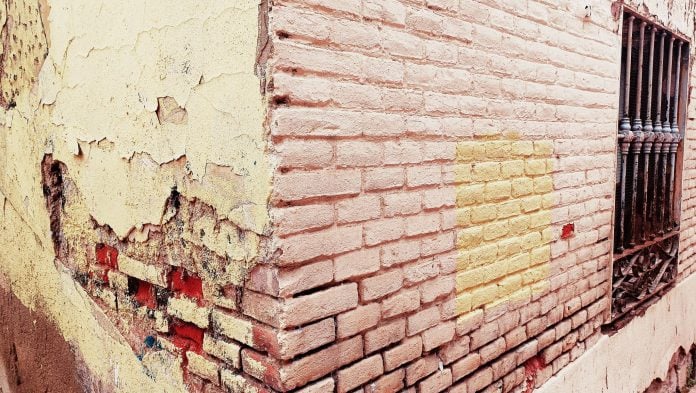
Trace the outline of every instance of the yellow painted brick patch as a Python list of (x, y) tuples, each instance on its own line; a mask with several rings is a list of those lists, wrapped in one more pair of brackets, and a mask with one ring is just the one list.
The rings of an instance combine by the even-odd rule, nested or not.
[(551, 225), (551, 209), (553, 202), (552, 163), (553, 143), (549, 141), (525, 141), (502, 138), (459, 142), (457, 148), (457, 165), (455, 169), (457, 186), (456, 204), (457, 208), (457, 314), (462, 315), (480, 308), (494, 307), (507, 302), (513, 302), (547, 288), (549, 273)]

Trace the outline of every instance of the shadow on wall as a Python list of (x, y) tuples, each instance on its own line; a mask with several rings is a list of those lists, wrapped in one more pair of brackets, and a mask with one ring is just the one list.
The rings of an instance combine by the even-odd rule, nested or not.
[(41, 313), (33, 312), (25, 306), (10, 292), (0, 285), (0, 325), (0, 393), (45, 393), (54, 392), (69, 393), (86, 391), (81, 386), (78, 365), (69, 344), (64, 340), (55, 326)]

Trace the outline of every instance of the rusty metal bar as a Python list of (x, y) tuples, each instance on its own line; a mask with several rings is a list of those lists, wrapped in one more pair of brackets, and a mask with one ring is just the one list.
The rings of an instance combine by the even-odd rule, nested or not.
[(625, 239), (626, 203), (626, 183), (627, 171), (628, 155), (633, 135), (627, 132), (619, 136), (621, 160), (621, 173), (619, 195), (620, 208), (618, 209), (617, 226), (618, 230), (617, 237), (615, 244), (616, 251), (620, 253), (625, 249), (624, 244)]
[(638, 55), (638, 68), (636, 78), (635, 112), (634, 115), (632, 130), (637, 132), (643, 130), (643, 124), (641, 115), (642, 86), (644, 57), (645, 37), (645, 28), (647, 24), (644, 20), (640, 25), (640, 30), (639, 37), (640, 43)]
[(678, 123), (679, 103), (679, 95), (681, 88), (680, 80), (681, 62), (681, 53), (683, 41), (679, 40), (677, 48), (674, 95), (674, 99), (671, 128), (672, 133), (668, 151), (668, 162), (669, 182), (666, 206), (665, 219), (665, 230), (669, 231), (673, 229), (675, 225), (674, 199), (675, 189), (676, 154), (681, 137)]
[(673, 140), (669, 146), (669, 166), (670, 170), (669, 183), (669, 190), (667, 206), (666, 222), (666, 230), (671, 231), (675, 226), (674, 198), (675, 190), (675, 181), (676, 159), (676, 154), (679, 143), (680, 135), (673, 135)]
[(664, 137), (664, 133), (656, 134), (653, 150), (653, 158), (654, 166), (653, 164), (654, 171), (652, 176), (653, 182), (653, 196), (651, 200), (651, 223), (651, 227), (650, 238), (653, 239), (659, 233), (661, 208), (662, 204), (660, 188), (660, 165), (661, 167), (660, 155), (662, 148)]
[(662, 235), (667, 231), (665, 231), (667, 219), (668, 205), (668, 195), (669, 185), (667, 184), (668, 168), (668, 157), (671, 141), (670, 135), (665, 133), (665, 139), (661, 146), (660, 157), (661, 164), (659, 169), (661, 170), (659, 179), (661, 184), (660, 193), (660, 204), (658, 208), (659, 225), (658, 226), (658, 234)]
[(640, 240), (642, 244), (649, 238), (650, 232), (650, 221), (648, 218), (648, 200), (650, 196), (649, 192), (650, 174), (651, 167), (650, 166), (651, 156), (655, 135), (654, 133), (649, 133), (646, 137), (643, 143), (643, 153), (644, 166), (641, 174), (643, 178), (642, 183), (643, 187), (642, 192), (642, 208), (641, 221), (642, 227), (640, 233)]
[(661, 44), (660, 44), (658, 76), (657, 79), (657, 89), (656, 102), (657, 106), (656, 111), (656, 119), (654, 125), (654, 132), (662, 132), (661, 111), (662, 105), (662, 90), (664, 61), (665, 43), (665, 38), (667, 32), (663, 31), (660, 38)]
[(653, 126), (653, 122), (651, 113), (652, 105), (653, 81), (654, 72), (653, 68), (654, 58), (654, 47), (655, 41), (656, 29), (654, 26), (651, 28), (650, 45), (649, 55), (648, 74), (648, 89), (647, 102), (645, 123), (644, 127), (644, 131), (648, 132), (652, 132), (654, 130)]
[(628, 25), (626, 55), (626, 59), (624, 100), (623, 115), (620, 122), (620, 132), (626, 133), (631, 130), (630, 117), (629, 118), (630, 102), (631, 68), (632, 47), (633, 35), (633, 24), (635, 17), (630, 15), (628, 22)]
[(681, 51), (683, 43), (681, 40), (678, 43), (677, 51), (676, 64), (675, 89), (674, 96), (674, 106), (671, 129), (673, 133), (679, 133), (678, 121), (679, 103), (679, 93), (681, 89), (680, 82), (681, 56)]
[(638, 130), (635, 134), (635, 138), (631, 146), (630, 152), (632, 157), (633, 163), (631, 181), (631, 208), (629, 218), (629, 225), (631, 232), (628, 241), (628, 247), (630, 248), (634, 247), (639, 239), (639, 232), (643, 232), (638, 229), (637, 214), (638, 186), (639, 174), (640, 154), (642, 150), (643, 140), (643, 133)]
[(671, 132), (670, 115), (671, 92), (672, 72), (672, 65), (673, 49), (675, 38), (673, 35), (670, 39), (669, 48), (667, 54), (668, 58), (667, 69), (666, 99), (666, 103), (665, 120), (663, 124), (663, 132)]

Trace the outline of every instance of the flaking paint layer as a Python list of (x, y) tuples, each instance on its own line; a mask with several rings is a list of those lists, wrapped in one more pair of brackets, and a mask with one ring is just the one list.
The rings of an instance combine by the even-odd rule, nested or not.
[[(270, 192), (270, 164), (266, 153), (265, 104), (256, 70), (256, 55), (259, 27), (259, 1), (166, 1), (25, 0), (8, 2), (0, 11), (0, 23), (9, 29), (11, 21), (31, 20), (30, 28), (9, 30), (22, 44), (37, 49), (33, 69), (20, 60), (23, 84), (17, 85), (0, 114), (0, 201), (2, 205), (0, 247), (0, 274), (22, 302), (47, 314), (80, 355), (97, 380), (112, 381), (116, 391), (180, 391), (185, 388), (176, 362), (140, 362), (106, 315), (75, 281), (68, 268), (83, 256), (72, 255), (56, 264), (40, 164), (48, 153), (68, 169), (71, 203), (60, 228), (66, 236), (87, 234), (87, 241), (99, 241), (94, 227), (108, 228), (116, 239), (135, 243), (147, 241), (151, 227), (161, 225), (173, 188), (187, 200), (199, 202), (214, 212), (214, 217), (197, 223), (214, 227), (209, 233), (218, 233), (222, 221), (235, 236), (201, 236), (200, 245), (224, 257), (227, 263), (250, 267), (262, 257), (261, 239), (269, 232), (267, 202)], [(238, 269), (239, 275), (224, 280), (240, 283), (244, 269)], [(13, 46), (3, 45), (3, 56), (11, 55)], [(176, 112), (162, 121), (162, 111)]]

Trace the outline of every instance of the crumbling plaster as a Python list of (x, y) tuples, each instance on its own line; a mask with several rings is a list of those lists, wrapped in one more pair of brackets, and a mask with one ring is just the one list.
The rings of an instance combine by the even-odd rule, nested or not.
[[(210, 236), (202, 240), (204, 246), (249, 266), (262, 257), (259, 239), (269, 233), (268, 201), (272, 169), (266, 152), (265, 107), (257, 65), (259, 1), (247, 0), (230, 2), (190, 0), (177, 1), (11, 0), (0, 8), (1, 26), (22, 19), (31, 21), (26, 29), (13, 29), (18, 43), (4, 45), (4, 54), (20, 53), (17, 46), (44, 41), (48, 49), (45, 60), (26, 62), (16, 72), (30, 82), (17, 86), (16, 93), (0, 112), (0, 226), (0, 276), (22, 302), (49, 315), (98, 380), (113, 381), (116, 391), (183, 391), (180, 369), (170, 362), (171, 370), (157, 370), (168, 362), (141, 362), (61, 263), (56, 263), (42, 183), (41, 164), (45, 154), (64, 164), (79, 197), (79, 210), (100, 225), (110, 227), (118, 238), (136, 241), (146, 239), (149, 226), (159, 224), (173, 187), (184, 197), (210, 205), (219, 219), (233, 224), (243, 237)], [(179, 105), (179, 115), (158, 118), (158, 101)]]
[[(258, 15), (258, 4), (253, 1), (226, 3), (217, 1), (178, 3), (128, 1), (124, 2), (70, 1), (50, 1), (47, 24), (50, 28), (50, 49), (33, 90), (17, 98), (16, 107), (4, 113), (6, 129), (4, 167), (24, 165), (30, 157), (52, 152), (55, 159), (66, 163), (79, 189), (86, 195), (85, 202), (97, 222), (110, 225), (121, 238), (143, 223), (157, 223), (171, 188), (176, 184), (183, 195), (203, 199), (243, 228), (262, 234), (268, 221), (266, 205), (270, 175), (264, 138), (264, 104), (255, 70)], [(2, 188), (17, 206), (30, 193), (32, 207), (41, 205), (41, 192), (29, 192), (37, 188), (36, 178), (18, 177), (3, 180), (17, 184)], [(187, 124), (159, 123), (156, 113), (159, 97), (172, 97), (188, 114)], [(19, 168), (4, 173), (21, 173)]]

